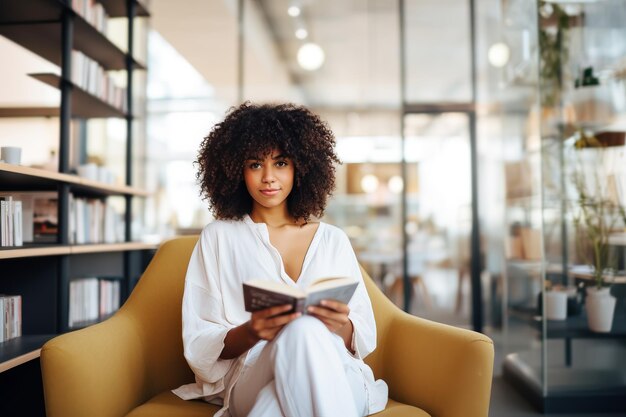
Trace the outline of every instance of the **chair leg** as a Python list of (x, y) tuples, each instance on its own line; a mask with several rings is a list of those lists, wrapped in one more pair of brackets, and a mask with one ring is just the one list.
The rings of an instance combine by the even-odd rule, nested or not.
[(414, 293), (417, 295), (417, 292), (415, 288), (416, 284), (419, 289), (420, 289), (425, 306), (428, 310), (432, 309), (433, 304), (430, 295), (426, 286), (423, 278), (419, 275), (415, 276), (411, 277), (411, 281)]
[(469, 270), (468, 272), (464, 267), (459, 269), (458, 274), (457, 287), (455, 305), (455, 313), (460, 315), (463, 305), (463, 287), (465, 279), (468, 275)]
[[(423, 279), (420, 275), (410, 277), (411, 286), (413, 294), (417, 296), (419, 291), (425, 306), (428, 310), (432, 309), (433, 303)], [(391, 300), (397, 305), (402, 305), (404, 290), (403, 278), (401, 276), (397, 276), (391, 285), (387, 289), (386, 293)]]

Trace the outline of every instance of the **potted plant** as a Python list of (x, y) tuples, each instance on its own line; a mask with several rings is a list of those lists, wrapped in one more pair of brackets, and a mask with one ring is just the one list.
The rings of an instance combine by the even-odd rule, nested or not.
[[(617, 260), (614, 252), (610, 250), (610, 235), (620, 223), (626, 226), (626, 214), (624, 208), (609, 190), (609, 182), (599, 171), (604, 165), (604, 145), (591, 135), (581, 131), (575, 143), (577, 163), (572, 176), (576, 196), (573, 217), (576, 234), (576, 246), (579, 257), (590, 267), (593, 277), (593, 285), (587, 287), (585, 306), (587, 312), (589, 328), (597, 332), (610, 332), (612, 323), (616, 300), (610, 293), (610, 277), (614, 274)], [(582, 156), (580, 152), (588, 152)]]

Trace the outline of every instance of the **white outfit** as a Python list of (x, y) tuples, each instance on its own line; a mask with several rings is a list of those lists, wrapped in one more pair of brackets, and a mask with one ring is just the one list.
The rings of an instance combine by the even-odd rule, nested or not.
[[(295, 283), (286, 273), (280, 254), (270, 243), (267, 226), (263, 223), (255, 223), (246, 215), (243, 221), (214, 221), (205, 227), (191, 257), (186, 276), (182, 315), (183, 321), (183, 341), (185, 357), (196, 377), (196, 383), (183, 386), (172, 392), (184, 399), (202, 398), (213, 403), (222, 403), (223, 407), (215, 416), (228, 416), (231, 396), (235, 385), (243, 372), (245, 377), (237, 387), (237, 402), (247, 400), (257, 380), (267, 382), (259, 388), (264, 394), (256, 398), (257, 404), (289, 398), (297, 408), (310, 398), (315, 407), (327, 405), (335, 410), (340, 409), (338, 404), (326, 399), (334, 396), (332, 382), (337, 381), (337, 368), (346, 368), (346, 375), (358, 368), (365, 398), (363, 410), (355, 410), (358, 415), (372, 414), (384, 409), (387, 401), (387, 387), (383, 380), (375, 381), (371, 369), (361, 360), (375, 349), (376, 341), (376, 329), (372, 309), (355, 255), (345, 234), (338, 228), (321, 222), (306, 253), (300, 276)], [(353, 343), (354, 356), (349, 354), (340, 337), (325, 330), (329, 337), (301, 338), (313, 346), (295, 350), (289, 347), (300, 343), (291, 333), (302, 335), (308, 332), (296, 331), (300, 326), (317, 327), (311, 323), (312, 316), (300, 318), (284, 328), (276, 339), (268, 344), (262, 341), (240, 357), (228, 360), (219, 359), (227, 332), (250, 319), (250, 313), (245, 311), (241, 283), (253, 279), (262, 278), (280, 281), (304, 289), (315, 279), (329, 276), (349, 276), (361, 281), (349, 305), (350, 311), (349, 318), (354, 326)], [(295, 387), (295, 392), (285, 388), (285, 382), (277, 378), (299, 377), (299, 371), (311, 376), (305, 392)], [(281, 412), (295, 417), (299, 415), (322, 416), (327, 414), (292, 414), (288, 407)], [(259, 366), (272, 362), (274, 369), (263, 371)], [(353, 375), (345, 377), (349, 387), (355, 387)], [(314, 330), (315, 335), (324, 334), (322, 326)], [(274, 385), (266, 381), (273, 373), (275, 380)], [(256, 363), (260, 355), (271, 360)], [(306, 359), (302, 359), (302, 352), (311, 353)], [(280, 358), (289, 363), (280, 366)], [(334, 354), (329, 353), (334, 343)], [(346, 399), (344, 391), (340, 400)], [(331, 382), (325, 379), (331, 374)], [(343, 415), (334, 411), (332, 415)], [(354, 411), (344, 415), (355, 415)]]

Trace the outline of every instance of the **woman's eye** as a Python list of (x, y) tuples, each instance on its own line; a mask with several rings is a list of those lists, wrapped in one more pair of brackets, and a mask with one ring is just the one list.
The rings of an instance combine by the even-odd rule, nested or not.
[(279, 167), (285, 167), (289, 164), (285, 161), (279, 161), (275, 164)]
[(261, 165), (257, 162), (252, 162), (254, 163), (249, 164), (249, 168), (252, 169), (256, 169), (260, 168)]

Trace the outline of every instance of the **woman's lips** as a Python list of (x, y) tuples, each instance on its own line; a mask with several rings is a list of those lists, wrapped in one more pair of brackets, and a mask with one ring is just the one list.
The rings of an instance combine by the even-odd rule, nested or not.
[(266, 196), (273, 196), (277, 194), (280, 190), (278, 189), (263, 189), (265, 190), (260, 190), (261, 193)]

